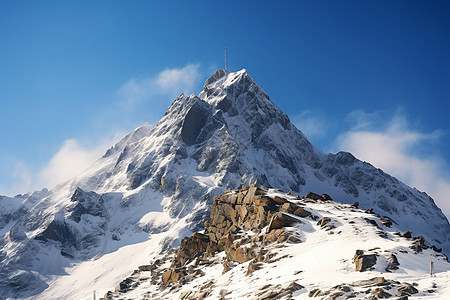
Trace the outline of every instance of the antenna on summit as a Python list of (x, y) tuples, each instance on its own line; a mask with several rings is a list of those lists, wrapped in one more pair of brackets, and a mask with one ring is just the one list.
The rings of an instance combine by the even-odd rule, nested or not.
[(225, 71), (228, 71), (227, 60), (227, 49), (225, 46)]

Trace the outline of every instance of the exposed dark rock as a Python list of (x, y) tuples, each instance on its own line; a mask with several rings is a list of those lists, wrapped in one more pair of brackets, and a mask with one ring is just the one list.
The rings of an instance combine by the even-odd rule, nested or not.
[(273, 199), (275, 203), (278, 203), (276, 204), (281, 205), (289, 201), (285, 199), (278, 196), (275, 196)]
[(410, 231), (406, 231), (401, 235), (406, 238), (411, 238), (412, 236), (411, 232)]
[(344, 292), (338, 291), (336, 292), (334, 292), (328, 295), (327, 299), (334, 300), (340, 297), (344, 296)]
[(375, 220), (366, 218), (364, 218), (365, 221), (370, 224), (379, 229), (381, 229), (378, 225), (378, 224)]
[(319, 200), (321, 199), (321, 196), (312, 192), (308, 192), (304, 197), (303, 195), (303, 199)]
[(402, 283), (400, 287), (398, 289), (398, 296), (410, 296), (414, 294), (418, 293), (418, 290), (412, 285), (408, 283)]
[(120, 282), (115, 288), (114, 291), (126, 291), (124, 290), (128, 289), (129, 286), (128, 285), (125, 281)]
[(288, 286), (288, 289), (292, 292), (294, 292), (298, 290), (304, 289), (304, 286), (303, 286), (299, 284), (294, 281)]
[(239, 263), (243, 263), (252, 259), (256, 257), (256, 251), (254, 248), (242, 247), (231, 247), (224, 250), (228, 260), (233, 261)]
[(196, 141), (197, 137), (200, 133), (200, 131), (206, 123), (208, 116), (207, 109), (199, 103), (204, 103), (199, 100), (192, 105), (185, 117), (183, 121), (181, 133), (181, 138), (186, 144), (191, 145)]
[(331, 218), (327, 217), (324, 217), (316, 224), (323, 228), (326, 225), (331, 222)]
[(311, 213), (303, 208), (302, 207), (298, 207), (294, 212), (294, 214), (300, 217), (306, 218), (305, 217), (311, 216)]
[(62, 221), (53, 220), (47, 227), (46, 229), (35, 237), (36, 240), (40, 240), (45, 241), (51, 240), (59, 242), (64, 246), (75, 246), (76, 239), (74, 234), (72, 232), (69, 227), (64, 220)]
[[(383, 277), (375, 277), (367, 280), (363, 280), (357, 281), (352, 283), (352, 285), (357, 286), (365, 286), (380, 285), (386, 282), (386, 279)], [(361, 251), (360, 249), (359, 251)]]
[(3, 292), (0, 297), (2, 299), (18, 298), (22, 298), (22, 296), (28, 290), (31, 283), (32, 290), (37, 294), (45, 290), (48, 286), (40, 277), (32, 272), (28, 271), (21, 271), (8, 278), (2, 278), (0, 281), (0, 287)]
[(280, 212), (276, 212), (273, 216), (271, 220), (267, 229), (267, 233), (274, 229), (278, 229), (291, 226), (296, 223), (300, 222), (299, 220), (287, 215)]
[(348, 152), (341, 151), (336, 154), (336, 162), (341, 165), (349, 166), (353, 165), (356, 160), (356, 159), (352, 154)]
[(298, 206), (292, 203), (288, 202), (285, 203), (280, 206), (280, 211), (292, 214), (298, 209)]
[(222, 273), (224, 274), (225, 273), (232, 269), (234, 266), (232, 262), (231, 264), (231, 262), (227, 260), (223, 262), (223, 268), (224, 268)]
[(358, 208), (359, 206), (359, 202), (356, 202), (350, 205), (351, 206), (355, 208)]
[(294, 235), (290, 235), (287, 239), (288, 242), (293, 243), (300, 243), (303, 241), (298, 237), (297, 237)]
[(177, 251), (172, 261), (172, 265), (178, 267), (184, 266), (187, 263), (191, 261), (197, 257), (206, 253), (209, 245), (209, 237), (206, 235), (198, 233), (194, 233), (191, 237), (187, 237), (182, 240), (180, 247)]
[(314, 289), (310, 291), (309, 290), (308, 296), (311, 297), (316, 297), (324, 295), (324, 293), (319, 289)]
[(432, 245), (430, 248), (434, 251), (440, 253), (442, 253), (442, 248), (437, 248), (436, 246)]
[(373, 208), (372, 208), (365, 210), (365, 213), (369, 214), (373, 214)]
[(355, 271), (363, 272), (364, 271), (370, 268), (376, 264), (377, 260), (377, 258), (375, 254), (364, 255), (364, 251), (362, 250), (356, 250), (356, 252), (354, 256), (353, 261), (355, 265)]
[(194, 295), (194, 292), (189, 290), (190, 291), (185, 291), (180, 294), (180, 298), (178, 299), (183, 300), (191, 299), (190, 297), (193, 293)]
[(413, 244), (410, 248), (416, 252), (417, 253), (423, 252), (422, 251), (422, 250), (430, 248), (426, 245), (425, 244), (425, 240), (423, 236), (419, 236), (413, 240)]
[(113, 293), (110, 291), (109, 291), (106, 293), (105, 294), (103, 299), (106, 300), (111, 300), (113, 296)]
[(392, 297), (392, 295), (387, 292), (382, 288), (376, 288), (371, 291), (371, 293), (372, 295), (379, 299), (383, 299)]
[(227, 298), (225, 298), (226, 296), (229, 292), (227, 290), (223, 289), (219, 291), (220, 298), (221, 300), (225, 300)]
[(321, 197), (321, 200), (326, 201), (332, 201), (332, 199), (330, 195), (326, 194), (323, 194), (319, 197)]
[(388, 263), (389, 263), (387, 267), (386, 266), (386, 271), (390, 271), (397, 270), (399, 265), (400, 265), (397, 258), (394, 254), (390, 253), (387, 258), (386, 257)]
[(166, 286), (170, 284), (170, 283), (174, 283), (178, 281), (185, 275), (186, 275), (185, 272), (182, 271), (178, 269), (169, 269), (162, 274), (162, 282), (163, 286)]
[(342, 291), (346, 293), (350, 292), (351, 290), (351, 289), (348, 285), (342, 284), (334, 287), (333, 288), (333, 289)]
[(158, 266), (159, 264), (159, 260), (155, 261), (153, 264), (147, 265), (142, 265), (137, 268), (141, 271), (151, 271), (155, 270)]
[(208, 80), (207, 79), (204, 85), (204, 89), (206, 89), (208, 85), (209, 85), (214, 82), (226, 75), (227, 73), (226, 71), (222, 69), (218, 69)]
[(264, 241), (266, 244), (276, 242), (280, 243), (286, 240), (288, 237), (285, 231), (281, 228), (280, 229), (276, 229), (272, 230), (265, 235), (264, 237)]
[(392, 221), (386, 218), (384, 218), (380, 217), (379, 219), (381, 224), (387, 227), (391, 227), (392, 225)]
[(247, 274), (248, 275), (249, 275), (253, 273), (255, 271), (261, 269), (262, 264), (257, 262), (252, 262), (248, 265)]

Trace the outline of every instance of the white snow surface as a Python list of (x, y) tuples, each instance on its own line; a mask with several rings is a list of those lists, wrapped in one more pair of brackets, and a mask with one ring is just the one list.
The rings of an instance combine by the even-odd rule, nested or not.
[(143, 126), (130, 133), (89, 168), (75, 178), (52, 189), (17, 196), (13, 198), (0, 196), (0, 277), (0, 294), (7, 298), (56, 299), (78, 299), (91, 295), (94, 289), (108, 289), (139, 264), (146, 264), (154, 255), (178, 244), (181, 238), (195, 231), (201, 230), (214, 196), (228, 189), (256, 182), (263, 186), (304, 194), (310, 191), (329, 194), (343, 203), (359, 202), (362, 208), (373, 208), (378, 212), (395, 220), (399, 229), (425, 236), (428, 242), (450, 252), (450, 224), (432, 199), (424, 193), (409, 187), (368, 163), (359, 161), (349, 153), (325, 154), (313, 146), (300, 131), (291, 124), (288, 117), (271, 103), (267, 94), (258, 86), (245, 69), (235, 73), (219, 70), (208, 80), (199, 96), (193, 95), (178, 97), (155, 126)]
[[(226, 299), (262, 299), (265, 291), (275, 291), (288, 287), (293, 281), (304, 287), (293, 294), (293, 299), (312, 299), (307, 295), (313, 290), (330, 291), (330, 295), (340, 289), (332, 290), (339, 285), (351, 286), (351, 290), (347, 295), (354, 293), (354, 299), (369, 299), (370, 295), (361, 292), (368, 290), (368, 285), (359, 287), (351, 285), (358, 281), (379, 277), (383, 277), (387, 280), (410, 283), (416, 286), (418, 293), (411, 295), (408, 299), (450, 299), (450, 265), (445, 256), (430, 249), (417, 253), (410, 249), (411, 240), (401, 236), (395, 225), (388, 228), (379, 223), (376, 216), (354, 208), (349, 205), (336, 202), (305, 202), (273, 190), (269, 193), (272, 197), (276, 195), (302, 205), (311, 213), (319, 217), (329, 217), (336, 228), (326, 231), (310, 218), (300, 218), (302, 222), (286, 230), (301, 239), (301, 243), (276, 243), (269, 246), (269, 253), (276, 255), (268, 262), (260, 263), (261, 268), (248, 275), (247, 270), (251, 261), (240, 264), (235, 263), (235, 267), (224, 274), (222, 263), (225, 259), (225, 254), (220, 252), (201, 268), (204, 274), (183, 285), (181, 289), (173, 289), (169, 286), (161, 292), (158, 285), (150, 283), (151, 271), (134, 272), (134, 280), (141, 283), (135, 288), (124, 292), (115, 292), (112, 299), (144, 299), (146, 295), (150, 299), (181, 299), (181, 295), (188, 291), (196, 292), (201, 287), (209, 284), (213, 287), (206, 299), (220, 299), (220, 290), (227, 290)], [(366, 254), (377, 254), (377, 262), (374, 267), (363, 272), (356, 272), (352, 259), (357, 249), (364, 250)], [(389, 254), (394, 254), (400, 263), (398, 270), (386, 271), (388, 263), (386, 259)], [(394, 297), (398, 295), (395, 287), (383, 288)], [(430, 261), (434, 261), (434, 275), (430, 276)], [(378, 228), (369, 223), (365, 219), (377, 221)], [(194, 261), (185, 266), (198, 268)], [(266, 232), (264, 227), (260, 232)], [(165, 261), (171, 261), (169, 256)], [(255, 235), (251, 232), (246, 233), (250, 235)], [(99, 294), (103, 296), (103, 289)]]

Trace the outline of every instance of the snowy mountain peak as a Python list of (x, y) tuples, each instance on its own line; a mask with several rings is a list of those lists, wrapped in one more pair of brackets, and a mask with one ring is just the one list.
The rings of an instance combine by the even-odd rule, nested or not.
[(268, 101), (269, 97), (263, 90), (251, 77), (245, 69), (234, 73), (219, 69), (205, 82), (204, 89), (200, 94), (199, 97), (224, 112), (228, 112), (231, 108), (235, 109), (231, 113), (236, 115), (236, 109), (240, 109), (242, 110), (253, 105), (258, 105), (253, 102)]
[[(321, 191), (344, 203), (359, 202), (362, 209), (373, 208), (383, 216), (395, 220), (399, 229), (413, 231), (416, 236), (423, 235), (430, 243), (443, 248), (445, 253), (450, 253), (450, 226), (446, 218), (430, 197), (408, 186), (369, 164), (359, 160), (349, 153), (325, 154), (313, 146), (307, 139), (274, 104), (244, 69), (237, 72), (217, 71), (206, 82), (203, 91), (198, 95), (181, 95), (173, 102), (156, 126), (143, 126), (131, 132), (88, 169), (72, 180), (58, 186), (52, 190), (29, 194), (14, 198), (0, 197), (0, 221), (0, 256), (2, 260), (0, 275), (5, 279), (0, 286), (0, 290), (5, 297), (26, 297), (39, 294), (40, 299), (70, 298), (81, 299), (80, 291), (92, 289), (93, 281), (80, 279), (88, 268), (92, 278), (97, 278), (96, 286), (108, 288), (129, 272), (129, 268), (168, 248), (178, 245), (182, 237), (202, 229), (211, 207), (214, 196), (228, 190), (255, 183), (267, 188), (274, 187), (286, 192), (290, 190), (302, 195), (310, 191)], [(133, 257), (128, 265), (104, 268), (105, 264), (123, 261), (123, 252)]]

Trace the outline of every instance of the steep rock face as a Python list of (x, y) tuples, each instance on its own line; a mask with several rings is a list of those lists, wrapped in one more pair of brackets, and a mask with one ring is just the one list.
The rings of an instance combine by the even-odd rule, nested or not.
[[(349, 153), (325, 154), (313, 146), (307, 139), (269, 99), (268, 95), (255, 82), (245, 69), (234, 73), (218, 70), (205, 84), (204, 89), (199, 95), (179, 96), (168, 109), (156, 126), (144, 126), (134, 130), (79, 176), (48, 191), (36, 192), (14, 198), (1, 197), (0, 204), (9, 208), (0, 212), (4, 218), (0, 225), (2, 231), (0, 256), (5, 258), (0, 268), (0, 275), (4, 278), (22, 278), (12, 276), (17, 270), (38, 272), (31, 274), (50, 275), (60, 274), (70, 259), (85, 260), (108, 253), (114, 252), (127, 243), (136, 244), (135, 235), (140, 242), (153, 238), (153, 234), (167, 234), (157, 249), (166, 249), (180, 242), (180, 238), (193, 231), (201, 230), (211, 208), (213, 197), (229, 188), (235, 189), (243, 184), (248, 186), (253, 183), (299, 193), (310, 191), (323, 191), (346, 203), (359, 202), (361, 209), (373, 208), (385, 216), (395, 220), (400, 228), (410, 229), (417, 235), (422, 235), (448, 253), (450, 226), (446, 218), (427, 195), (409, 187), (369, 164), (358, 160)], [(50, 267), (37, 260), (48, 251), (57, 253)], [(29, 294), (36, 293), (36, 289), (30, 287)]]

